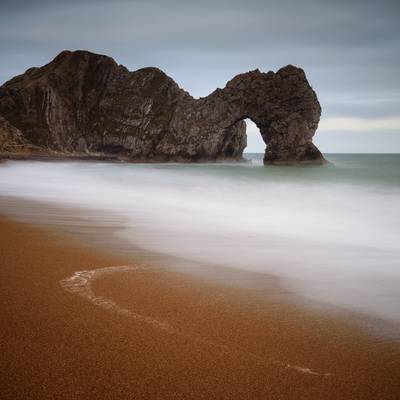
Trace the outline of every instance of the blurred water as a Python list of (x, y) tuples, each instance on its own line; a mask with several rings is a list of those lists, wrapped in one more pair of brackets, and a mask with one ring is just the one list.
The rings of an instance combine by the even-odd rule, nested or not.
[(82, 162), (10, 162), (0, 166), (0, 195), (64, 206), (96, 210), (100, 223), (112, 214), (119, 217), (118, 235), (145, 249), (200, 262), (275, 275), (283, 279), (285, 284), (308, 298), (398, 322), (400, 317), (400, 155), (326, 155), (333, 164), (322, 166), (262, 167), (262, 155), (251, 154), (248, 163), (226, 164), (121, 164)]

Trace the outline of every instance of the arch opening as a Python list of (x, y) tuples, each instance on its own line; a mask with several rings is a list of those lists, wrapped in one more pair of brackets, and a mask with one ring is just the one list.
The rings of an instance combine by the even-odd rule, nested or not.
[(249, 118), (245, 118), (244, 120), (246, 124), (246, 128), (247, 144), (246, 148), (244, 150), (244, 155), (249, 154), (260, 153), (264, 155), (266, 145), (262, 137), (259, 129), (255, 123)]

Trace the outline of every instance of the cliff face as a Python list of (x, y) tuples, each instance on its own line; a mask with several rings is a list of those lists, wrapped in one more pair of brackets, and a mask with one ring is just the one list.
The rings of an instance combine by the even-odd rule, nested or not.
[(17, 136), (23, 145), (45, 153), (117, 155), (132, 160), (188, 161), (226, 159), (240, 159), (246, 144), (246, 126), (243, 119), (250, 118), (256, 123), (266, 144), (265, 162), (323, 162), (323, 156), (311, 142), (318, 124), (321, 110), (316, 96), (301, 69), (291, 66), (283, 68), (277, 72), (262, 73), (257, 70), (236, 76), (222, 89), (218, 89), (205, 98), (194, 99), (163, 72), (155, 68), (146, 68), (131, 72), (108, 57), (83, 51), (70, 52), (64, 51), (48, 64), (40, 68), (32, 68), (4, 84), (0, 89), (0, 131), (5, 143), (0, 151), (16, 152), (19, 147), (7, 146), (7, 137), (11, 143)]
[(0, 116), (0, 153), (28, 153), (37, 149), (33, 146), (25, 139), (20, 131), (9, 123), (7, 120)]

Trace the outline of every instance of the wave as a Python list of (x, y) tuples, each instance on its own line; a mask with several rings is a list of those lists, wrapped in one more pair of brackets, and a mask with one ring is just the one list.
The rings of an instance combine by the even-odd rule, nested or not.
[(32, 200), (65, 206), (96, 210), (100, 222), (112, 213), (122, 218), (118, 231), (119, 236), (145, 249), (199, 262), (276, 275), (290, 288), (311, 299), (399, 322), (400, 292), (399, 244), (400, 221), (400, 189), (391, 181), (384, 184), (378, 179), (366, 179), (362, 166), (358, 169), (361, 175), (354, 174), (354, 164), (334, 167), (304, 168), (267, 168), (249, 165), (141, 165), (71, 162), (67, 163), (23, 162), (11, 162), (0, 167), (0, 195)]

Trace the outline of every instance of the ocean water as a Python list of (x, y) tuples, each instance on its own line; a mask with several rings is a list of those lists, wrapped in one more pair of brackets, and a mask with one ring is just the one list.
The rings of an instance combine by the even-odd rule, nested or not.
[(119, 225), (115, 235), (141, 248), (195, 262), (272, 275), (281, 279), (283, 285), (310, 300), (365, 314), (396, 323), (400, 323), (400, 155), (326, 155), (331, 164), (320, 166), (262, 166), (262, 154), (247, 154), (248, 163), (194, 164), (126, 164), (87, 162), (44, 162), (12, 161), (0, 166), (0, 196), (95, 211), (100, 224), (111, 215), (119, 216)]

